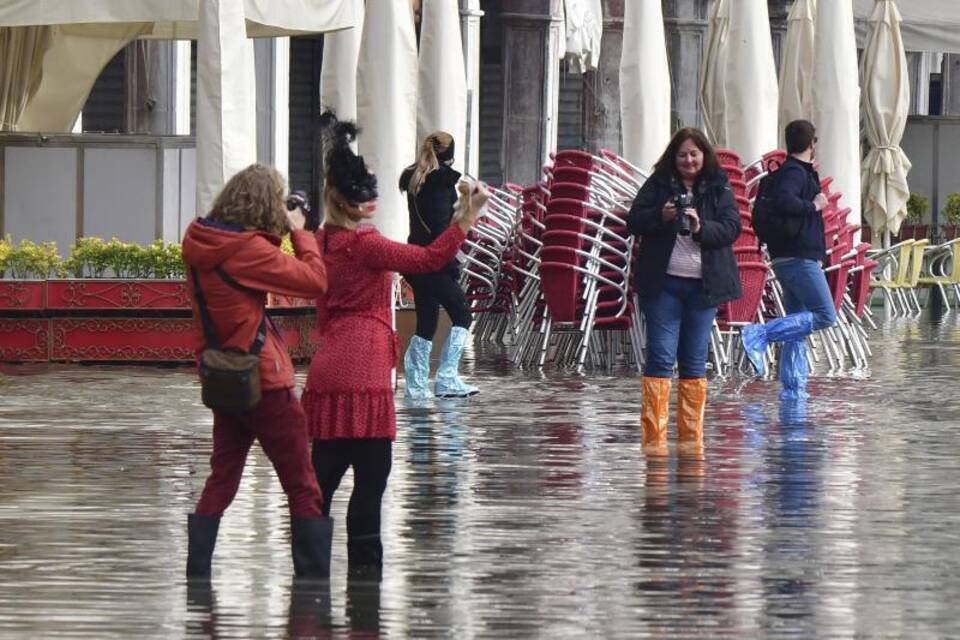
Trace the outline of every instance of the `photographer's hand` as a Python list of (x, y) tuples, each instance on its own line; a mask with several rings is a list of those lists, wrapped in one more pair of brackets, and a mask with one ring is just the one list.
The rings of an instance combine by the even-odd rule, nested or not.
[(676, 218), (677, 214), (676, 207), (672, 201), (667, 201), (662, 210), (662, 220), (667, 223), (671, 222)]
[(690, 219), (690, 230), (692, 234), (696, 234), (700, 232), (701, 226), (700, 219), (698, 213), (695, 209), (691, 207), (684, 210), (685, 215)]

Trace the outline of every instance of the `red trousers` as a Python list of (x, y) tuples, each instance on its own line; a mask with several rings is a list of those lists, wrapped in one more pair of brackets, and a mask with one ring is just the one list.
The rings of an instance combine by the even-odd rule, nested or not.
[(260, 401), (252, 410), (241, 414), (224, 413), (214, 410), (213, 451), (210, 460), (211, 472), (195, 510), (195, 514), (220, 517), (232, 501), (239, 487), (246, 459), (253, 442), (257, 440), (274, 467), (287, 498), (291, 517), (321, 517), (322, 499), (310, 456), (305, 414), (292, 389), (265, 391)]

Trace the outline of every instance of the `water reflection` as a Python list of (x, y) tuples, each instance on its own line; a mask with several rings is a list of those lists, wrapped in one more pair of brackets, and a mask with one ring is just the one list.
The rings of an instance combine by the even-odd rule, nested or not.
[(128, 638), (329, 637), (853, 637), (959, 637), (960, 562), (954, 554), (960, 522), (960, 495), (955, 491), (960, 409), (955, 390), (960, 361), (960, 321), (949, 314), (933, 322), (893, 321), (876, 333), (871, 378), (813, 377), (805, 403), (779, 403), (776, 382), (729, 380), (711, 384), (703, 449), (671, 446), (668, 457), (645, 459), (640, 450), (638, 378), (512, 371), (495, 348), (476, 352), (471, 375), (485, 390), (479, 397), (399, 408), (394, 467), (382, 513), (386, 567), (381, 583), (346, 577), (344, 501), (337, 501), (332, 582), (322, 586), (292, 580), (286, 501), (267, 461), (258, 450), (250, 457), (238, 498), (223, 518), (211, 584), (184, 583), (185, 518), (203, 484), (210, 444), (210, 413), (199, 404), (195, 379), (190, 371), (85, 367), (3, 367), (0, 409), (0, 637)]

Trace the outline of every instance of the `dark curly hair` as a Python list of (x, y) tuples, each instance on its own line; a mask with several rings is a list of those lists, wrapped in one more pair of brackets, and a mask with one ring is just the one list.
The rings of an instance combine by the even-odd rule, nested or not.
[(333, 187), (351, 204), (360, 204), (376, 199), (378, 195), (376, 176), (368, 170), (362, 157), (355, 154), (349, 144), (355, 140), (360, 130), (354, 122), (339, 120), (333, 111), (328, 108), (320, 116), (320, 127), (324, 149), (325, 177), (326, 184)]

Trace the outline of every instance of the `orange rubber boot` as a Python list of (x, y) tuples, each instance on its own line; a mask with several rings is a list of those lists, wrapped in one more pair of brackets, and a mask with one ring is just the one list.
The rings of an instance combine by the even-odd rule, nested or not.
[(671, 386), (671, 378), (646, 377), (642, 379), (643, 396), (641, 414), (641, 425), (643, 429), (642, 444), (645, 452), (656, 455), (664, 455), (668, 452), (666, 447), (669, 410), (669, 398)]

